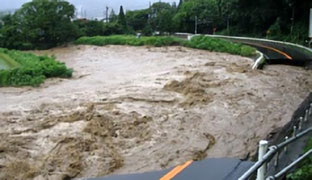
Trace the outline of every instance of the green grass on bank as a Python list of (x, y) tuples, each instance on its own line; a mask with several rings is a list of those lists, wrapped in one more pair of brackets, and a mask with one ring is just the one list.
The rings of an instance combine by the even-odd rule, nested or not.
[[(291, 173), (292, 174), (287, 175), (287, 180), (311, 180), (312, 178), (312, 156), (311, 156), (305, 160), (300, 164), (300, 168), (296, 169), (295, 172)], [(312, 149), (312, 138), (310, 138), (304, 150), (306, 152)]]
[(0, 70), (7, 69), (11, 68), (10, 67), (6, 62), (5, 60), (4, 62), (4, 60), (0, 58)]
[(80, 44), (95, 45), (99, 46), (112, 45), (123, 45), (138, 46), (142, 46), (147, 45), (159, 47), (163, 46), (178, 45), (182, 44), (183, 40), (179, 39), (180, 38), (168, 37), (144, 37), (136, 38), (136, 36), (124, 35), (114, 35), (112, 36), (102, 36), (86, 37), (82, 37), (77, 40), (76, 39), (76, 44)]
[(204, 36), (195, 36), (189, 41), (184, 44), (188, 47), (199, 49), (207, 50), (217, 52), (225, 52), (231, 54), (239, 55), (249, 57), (256, 55), (256, 49), (252, 47), (240, 44), (241, 43), (234, 43), (226, 40)]
[(24, 53), (19, 51), (13, 50), (9, 50), (0, 48), (0, 58), (5, 60), (10, 64), (10, 68), (0, 70), (0, 87), (9, 86), (24, 86), (28, 85), (33, 86), (37, 86), (44, 82), (45, 78), (58, 77), (67, 78), (72, 76), (72, 70), (67, 68), (64, 63), (56, 61), (54, 57), (41, 56), (37, 56), (33, 54), (29, 53)]
[(158, 37), (146, 37), (136, 38), (136, 36), (115, 35), (113, 36), (105, 36), (83, 37), (79, 38), (75, 43), (77, 44), (94, 45), (100, 46), (111, 45), (124, 45), (137, 46), (141, 46), (145, 45), (158, 47), (165, 46), (179, 45), (187, 47), (206, 50), (218, 52), (223, 52), (238, 55), (250, 57), (255, 55), (256, 51), (254, 48), (237, 43), (232, 43), (232, 42), (220, 39), (203, 36), (197, 36), (192, 38), (191, 41), (188, 41), (173, 37), (166, 36)]
[(1, 69), (7, 69), (17, 67), (21, 65), (14, 60), (5, 54), (0, 52), (0, 64), (1, 64), (3, 68)]

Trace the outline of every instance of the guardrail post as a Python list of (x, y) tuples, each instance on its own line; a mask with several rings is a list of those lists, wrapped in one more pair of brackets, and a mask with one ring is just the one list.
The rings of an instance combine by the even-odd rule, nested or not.
[[(264, 140), (261, 140), (259, 143), (258, 162), (259, 160), (260, 162), (263, 158), (263, 157), (266, 153), (268, 149), (268, 141)], [(265, 163), (258, 169), (257, 176), (257, 180), (265, 180), (266, 168), (266, 163)]]
[(299, 121), (303, 121), (305, 124), (306, 120), (302, 117), (301, 118), (300, 116)]
[[(299, 132), (302, 130), (302, 124), (303, 122), (301, 117), (299, 120), (298, 128)], [(307, 113), (306, 112), (306, 114), (307, 114)]]
[(295, 125), (293, 128), (293, 137), (295, 137), (297, 133), (297, 127)]
[[(287, 153), (288, 147), (288, 146), (287, 144), (284, 148), (284, 152)], [(286, 136), (285, 139), (286, 142), (288, 140), (288, 136)]]
[(309, 110), (306, 110), (305, 112), (304, 121), (307, 122), (309, 115)]
[(280, 152), (278, 151), (275, 158), (274, 165), (275, 168), (278, 167), (279, 161), (279, 156)]

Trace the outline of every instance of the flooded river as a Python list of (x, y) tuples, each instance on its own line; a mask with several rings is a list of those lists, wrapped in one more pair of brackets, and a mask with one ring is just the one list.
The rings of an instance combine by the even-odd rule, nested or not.
[(54, 55), (74, 70), (74, 77), (70, 79), (51, 79), (38, 88), (27, 87), (19, 88), (0, 88), (0, 179), (56, 179), (103, 176), (112, 173), (117, 174), (152, 171), (171, 167), (191, 159), (199, 160), (208, 157), (233, 157), (244, 158), (255, 152), (258, 141), (265, 138), (272, 131), (286, 124), (291, 118), (292, 113), (312, 89), (312, 72), (296, 67), (278, 65), (267, 67), (263, 70), (251, 70), (252, 60), (248, 58), (181, 47), (164, 47), (160, 48), (148, 47), (112, 46), (101, 47), (88, 46), (73, 46), (34, 52), (38, 54)]

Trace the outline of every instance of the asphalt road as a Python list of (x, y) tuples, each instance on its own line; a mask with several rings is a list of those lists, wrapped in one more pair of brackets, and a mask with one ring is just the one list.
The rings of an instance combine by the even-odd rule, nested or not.
[(289, 47), (274, 47), (262, 44), (263, 43), (244, 43), (244, 44), (252, 46), (256, 48), (265, 55), (267, 65), (268, 64), (282, 64), (295, 66), (299, 66), (306, 67), (311, 66), (312, 58), (303, 53), (298, 50), (292, 49)]
[(91, 180), (188, 180), (192, 179), (197, 180), (233, 180), (237, 179), (253, 165), (253, 162), (243, 161), (238, 159), (228, 158), (210, 158), (205, 160), (197, 162), (192, 162), (190, 161), (182, 165), (167, 170), (152, 172), (145, 173), (141, 174), (119, 175), (111, 176), (100, 178), (88, 179)]

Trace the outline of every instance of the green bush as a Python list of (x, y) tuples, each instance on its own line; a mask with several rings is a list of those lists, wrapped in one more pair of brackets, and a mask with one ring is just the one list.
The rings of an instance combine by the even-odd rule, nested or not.
[(102, 46), (109, 45), (122, 45), (141, 46), (146, 45), (159, 47), (164, 46), (180, 45), (192, 48), (208, 50), (210, 51), (223, 52), (244, 56), (250, 57), (255, 55), (256, 49), (251, 47), (236, 43), (232, 43), (232, 42), (216, 38), (213, 38), (205, 36), (197, 36), (192, 38), (191, 41), (188, 41), (173, 37), (167, 36), (162, 36), (158, 37), (154, 36), (150, 37), (145, 37), (137, 38), (134, 36), (114, 35), (116, 36), (105, 36), (83, 37), (79, 38), (75, 43), (78, 44), (82, 44)]
[(11, 60), (18, 64), (18, 66), (15, 66), (9, 69), (0, 70), (0, 87), (7, 86), (27, 86), (25, 85), (37, 86), (44, 82), (45, 78), (58, 77), (67, 78), (72, 76), (73, 70), (66, 67), (64, 63), (56, 61), (55, 57), (41, 56), (37, 56), (33, 54), (29, 53), (23, 53), (19, 51), (13, 50), (9, 50), (0, 48), (0, 54), (4, 57)]
[[(287, 176), (287, 180), (311, 180), (312, 178), (312, 156), (310, 156), (310, 157), (301, 163), (300, 168), (298, 168), (295, 172), (288, 175)], [(312, 139), (311, 137), (306, 146), (304, 151), (306, 152), (312, 149)]]
[(6, 64), (10, 67), (18, 67), (19, 65), (17, 62), (5, 54), (4, 53), (0, 53), (0, 60), (1, 58), (4, 62), (5, 61)]
[(84, 44), (101, 46), (110, 45), (123, 45), (140, 46), (147, 45), (159, 47), (161, 46), (180, 45), (182, 42), (182, 40), (177, 38), (171, 37), (146, 37), (136, 38), (136, 36), (116, 35), (112, 36), (104, 36), (84, 37), (80, 38), (76, 40), (76, 44)]
[(112, 22), (106, 23), (100, 21), (92, 20), (75, 20), (74, 23), (78, 28), (78, 37), (86, 36), (90, 37), (93, 36), (108, 35), (125, 34), (130, 33), (124, 29), (123, 28), (121, 25), (116, 22)]
[(225, 40), (204, 36), (194, 36), (190, 41), (186, 41), (184, 45), (188, 47), (194, 48), (201, 49), (218, 52), (224, 52), (228, 53), (233, 54), (250, 57), (255, 55), (256, 51), (256, 49), (248, 46), (237, 43), (230, 42)]

